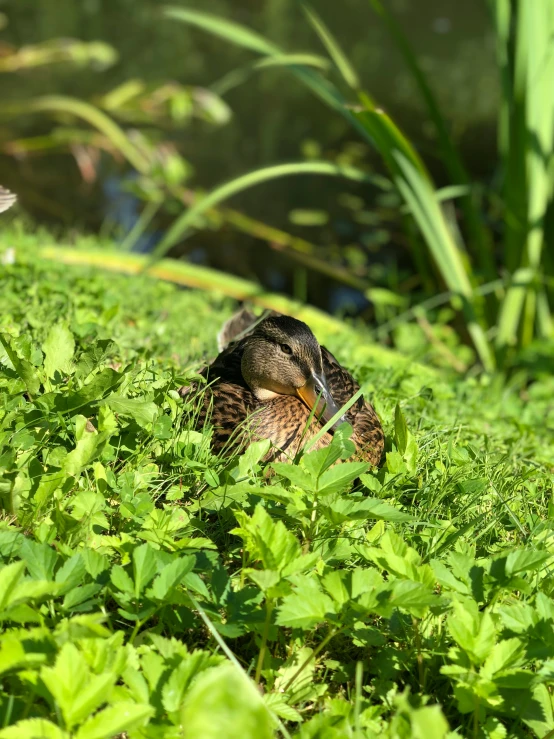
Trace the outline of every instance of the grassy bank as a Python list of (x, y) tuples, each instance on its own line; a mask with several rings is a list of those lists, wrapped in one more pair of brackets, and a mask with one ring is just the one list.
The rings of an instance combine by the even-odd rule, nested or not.
[(126, 731), (129, 737), (340, 737), (547, 736), (554, 728), (551, 688), (554, 679), (553, 558), (554, 381), (550, 376), (527, 386), (516, 376), (508, 383), (492, 375), (458, 380), (399, 356), (373, 350), (364, 334), (350, 328), (340, 335), (319, 325), (317, 334), (360, 379), (384, 421), (388, 452), (382, 470), (366, 470), (351, 462), (331, 468), (332, 454), (348, 454), (347, 433), (337, 435), (335, 448), (305, 456), (298, 465), (276, 465), (269, 479), (259, 465), (265, 445), (255, 443), (241, 459), (218, 459), (209, 454), (209, 434), (187, 429), (176, 391), (216, 349), (216, 330), (234, 303), (218, 294), (183, 289), (142, 276), (128, 276), (36, 258), (37, 240), (12, 235), (16, 263), (0, 267), (0, 491), (3, 513), (0, 523), (1, 678), (0, 737), (110, 737)]

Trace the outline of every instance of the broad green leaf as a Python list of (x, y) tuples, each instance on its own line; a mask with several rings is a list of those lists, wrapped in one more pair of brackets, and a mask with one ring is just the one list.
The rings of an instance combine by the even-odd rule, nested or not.
[(315, 586), (284, 597), (278, 610), (276, 621), (277, 625), (305, 629), (309, 629), (324, 621), (328, 618), (336, 615), (336, 606), (330, 597)]
[(480, 664), (484, 662), (490, 653), (494, 645), (496, 636), (493, 619), (488, 612), (480, 613), (476, 603), (470, 599), (462, 602), (453, 601), (453, 610), (447, 621), (450, 633), (456, 642), (468, 655), (475, 664)]
[[(84, 721), (95, 710), (108, 700), (111, 689), (126, 666), (127, 654), (119, 645), (122, 641), (121, 635), (97, 642), (96, 656), (104, 666), (104, 671), (98, 674), (92, 672), (82, 652), (71, 642), (66, 642), (61, 648), (53, 667), (42, 667), (40, 673), (41, 679), (61, 710), (66, 726), (71, 729)], [(98, 653), (104, 652), (103, 660)], [(94, 644), (89, 644), (89, 650)]]
[(335, 493), (346, 492), (351, 483), (363, 473), (367, 471), (368, 464), (363, 462), (345, 462), (335, 466), (323, 473), (319, 479), (318, 486), (318, 495), (325, 496)]
[(401, 537), (391, 531), (386, 531), (384, 535), (380, 538), (378, 547), (371, 547), (362, 545), (358, 547), (360, 554), (371, 561), (375, 562), (378, 566), (399, 578), (408, 580), (425, 585), (429, 589), (434, 588), (435, 579), (431, 566), (421, 563), (421, 558), (417, 551), (407, 545)]
[(538, 615), (535, 609), (530, 605), (526, 603), (513, 603), (501, 605), (497, 609), (502, 623), (506, 629), (517, 634), (522, 634), (532, 629), (535, 625), (538, 619)]
[(134, 548), (132, 557), (134, 578), (134, 591), (137, 598), (144, 589), (146, 585), (150, 582), (156, 573), (157, 566), (154, 551), (148, 543)]
[(398, 608), (407, 612), (417, 617), (422, 617), (426, 613), (429, 606), (438, 605), (439, 601), (438, 597), (427, 587), (423, 583), (404, 580), (397, 580), (392, 583), (391, 593), (388, 602), (388, 607)]
[(138, 727), (144, 726), (155, 710), (151, 705), (142, 705), (130, 702), (119, 702), (114, 705), (107, 707), (86, 721), (75, 734), (75, 739), (102, 739), (120, 734), (122, 732), (128, 732)]
[(89, 674), (88, 668), (82, 655), (74, 644), (66, 643), (60, 650), (53, 667), (43, 667), (40, 672), (41, 678), (49, 692), (59, 707), (66, 723), (67, 727), (71, 729), (76, 723), (73, 713), (74, 703), (85, 688)]
[(59, 323), (52, 326), (42, 347), (45, 356), (44, 363), (44, 368), (48, 378), (53, 379), (56, 373), (58, 373), (63, 376), (71, 373), (72, 369), (72, 361), (75, 349), (75, 344), (73, 336), (71, 332), (65, 323)]
[(88, 583), (88, 584), (68, 590), (65, 590), (66, 594), (61, 607), (66, 611), (71, 611), (75, 609), (79, 606), (93, 598), (104, 589), (104, 585), (97, 583)]
[(96, 454), (98, 444), (101, 437), (93, 426), (87, 420), (84, 416), (76, 416), (77, 435), (77, 440), (75, 448), (66, 456), (63, 469), (66, 474), (71, 477), (77, 477), (80, 473), (92, 460)]
[(248, 568), (243, 571), (266, 595), (267, 598), (270, 591), (277, 587), (283, 577), (280, 572), (276, 570), (271, 570), (267, 569), (259, 570)]
[(69, 739), (70, 735), (55, 724), (46, 719), (36, 718), (24, 719), (12, 725), (0, 730), (0, 739)]
[(31, 668), (39, 666), (47, 660), (47, 655), (43, 652), (34, 652), (30, 646), (25, 644), (23, 640), (17, 637), (13, 634), (8, 633), (3, 635), (0, 645), (0, 674), (10, 672), (17, 668)]
[(442, 561), (436, 560), (431, 560), (431, 566), (436, 579), (443, 589), (451, 590), (466, 596), (471, 596), (471, 588), (467, 583), (455, 577), (451, 570)]
[(238, 469), (239, 479), (244, 477), (251, 476), (258, 463), (263, 459), (268, 452), (271, 446), (271, 442), (268, 438), (260, 441), (254, 442), (249, 446), (239, 459)]
[(311, 475), (314, 482), (324, 472), (340, 459), (346, 459), (354, 454), (355, 450), (355, 445), (350, 440), (353, 430), (349, 424), (344, 423), (340, 425), (333, 435), (331, 443), (327, 446), (315, 451), (304, 454), (302, 458), (302, 465)]
[[(306, 688), (309, 690), (313, 684), (316, 667), (316, 661), (314, 658), (314, 650), (309, 647), (293, 647), (293, 651), (279, 668), (275, 683), (274, 689), (278, 695), (288, 694), (289, 701), (293, 701), (296, 697), (301, 697)], [(298, 668), (303, 667), (301, 671)]]
[(193, 569), (195, 562), (195, 556), (182, 556), (164, 567), (163, 569), (155, 579), (147, 594), (151, 597), (161, 601), (166, 597), (170, 590), (180, 584), (186, 574), (187, 574)]
[(25, 569), (25, 562), (15, 562), (11, 564), (2, 566), (0, 570), (0, 612), (6, 609), (10, 603), (12, 594), (20, 581)]
[(339, 611), (352, 596), (349, 577), (350, 573), (343, 571), (333, 570), (325, 575), (322, 579), (322, 583), (326, 591), (337, 604)]
[(186, 697), (181, 714), (182, 723), (190, 737), (202, 737), (202, 739), (220, 739), (224, 736), (229, 736), (230, 726), (234, 736), (246, 739), (274, 739), (273, 722), (271, 716), (254, 684), (232, 664), (224, 663), (205, 672), (198, 676)]
[[(66, 413), (75, 411), (90, 403), (101, 400), (108, 391), (113, 389), (122, 382), (123, 375), (110, 368), (106, 368), (97, 374), (86, 384), (79, 390), (75, 392), (63, 393), (56, 393), (54, 396), (54, 409), (62, 413)], [(47, 397), (43, 396), (42, 400), (46, 403)]]
[(449, 725), (439, 705), (433, 705), (424, 707), (414, 710), (411, 714), (411, 726), (413, 739), (446, 739), (449, 732)]
[(252, 517), (238, 510), (235, 514), (240, 527), (232, 530), (232, 532), (244, 539), (246, 548), (253, 559), (260, 560), (264, 569), (282, 572), (287, 566), (293, 563), (301, 554), (301, 547), (295, 536), (287, 530), (282, 521), (273, 521), (262, 505), (258, 504)]
[(154, 402), (141, 400), (137, 398), (131, 399), (115, 395), (111, 395), (103, 401), (114, 413), (133, 418), (139, 425), (144, 426), (153, 423), (158, 414), (158, 408)]
[(111, 568), (110, 575), (110, 579), (115, 587), (125, 593), (132, 594), (135, 592), (135, 587), (131, 578), (123, 567), (119, 565), (115, 565)]
[(334, 524), (339, 525), (348, 520), (360, 520), (373, 519), (390, 521), (395, 522), (406, 522), (414, 520), (413, 516), (407, 513), (401, 511), (384, 501), (376, 498), (365, 498), (361, 499), (343, 498), (342, 497), (327, 504), (322, 506), (322, 511)]
[(36, 370), (31, 363), (26, 360), (19, 357), (12, 345), (10, 341), (10, 337), (0, 333), (0, 342), (3, 346), (11, 362), (16, 373), (24, 383), (28, 391), (32, 395), (36, 395), (40, 389), (40, 380)]
[(57, 627), (57, 636), (63, 637), (66, 636), (72, 640), (81, 639), (100, 639), (109, 641), (94, 642), (94, 644), (112, 656), (112, 649), (114, 638), (111, 631), (103, 624), (107, 619), (104, 614), (96, 612), (97, 613), (75, 615), (68, 619), (64, 619)]
[(52, 547), (45, 543), (41, 543), (35, 542), (30, 539), (26, 539), (22, 545), (20, 551), (21, 558), (25, 563), (31, 577), (36, 580), (53, 580), (54, 576), (54, 568), (59, 556)]
[(8, 559), (19, 555), (19, 550), (25, 539), (24, 535), (18, 531), (11, 529), (7, 529), (5, 530), (0, 530), (0, 554), (4, 557)]
[(55, 582), (61, 584), (63, 587), (59, 594), (64, 594), (83, 582), (86, 570), (82, 554), (78, 553), (68, 559), (58, 570), (55, 577)]
[(95, 710), (101, 705), (105, 703), (110, 691), (119, 676), (111, 672), (104, 672), (98, 675), (91, 675), (86, 683), (73, 700), (69, 709), (66, 713), (66, 719), (69, 725), (74, 726), (82, 722)]
[(83, 560), (87, 571), (92, 578), (96, 579), (100, 573), (109, 568), (109, 561), (107, 557), (93, 549), (85, 548), (82, 553)]
[(532, 689), (530, 697), (528, 692), (523, 693), (524, 697), (519, 706), (516, 705), (516, 709), (520, 718), (534, 732), (536, 736), (546, 738), (552, 732), (554, 725), (554, 702), (551, 694), (547, 686), (543, 684), (539, 684)]
[(503, 639), (494, 645), (485, 662), (481, 670), (481, 674), (488, 679), (493, 679), (495, 675), (499, 672), (521, 666), (525, 655), (525, 648), (523, 643), (520, 638)]
[(163, 686), (162, 695), (162, 702), (165, 710), (172, 713), (180, 710), (182, 706), (188, 690), (193, 680), (207, 669), (212, 668), (218, 665), (222, 662), (222, 657), (218, 655), (212, 655), (205, 651), (197, 650), (194, 653), (187, 655), (173, 671)]
[(263, 697), (264, 702), (271, 712), (278, 716), (286, 721), (292, 721), (298, 723), (302, 723), (302, 715), (294, 708), (287, 703), (285, 697), (274, 692), (270, 693), (265, 693)]
[(506, 560), (506, 575), (510, 577), (525, 572), (531, 572), (541, 569), (543, 564), (553, 556), (550, 552), (533, 549), (520, 549), (514, 551), (509, 554)]
[(398, 403), (397, 402), (395, 410), (395, 443), (400, 454), (404, 455), (408, 442), (409, 434), (406, 422), (404, 416)]
[(308, 491), (312, 490), (315, 482), (309, 474), (303, 469), (296, 465), (285, 463), (273, 463), (272, 466), (276, 473), (287, 479), (301, 489)]

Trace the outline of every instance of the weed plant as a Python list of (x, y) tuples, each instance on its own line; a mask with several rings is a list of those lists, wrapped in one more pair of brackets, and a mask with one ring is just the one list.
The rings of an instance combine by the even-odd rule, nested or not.
[(192, 429), (177, 391), (216, 350), (216, 330), (233, 306), (210, 293), (179, 289), (141, 277), (126, 277), (39, 260), (23, 237), (16, 247), (16, 264), (3, 267), (0, 301), (0, 557), (0, 739), (136, 737), (287, 737), (333, 739), (345, 737), (547, 737), (554, 731), (552, 696), (554, 653), (553, 553), (554, 381), (549, 375), (529, 386), (516, 377), (508, 387), (493, 376), (458, 380), (402, 357), (374, 359), (363, 333), (318, 334), (356, 375), (382, 417), (387, 438), (386, 460), (379, 471), (346, 459), (352, 451), (348, 426), (339, 428), (329, 448), (305, 454), (297, 464), (260, 465), (268, 443), (254, 443), (238, 458), (213, 457), (209, 429)]

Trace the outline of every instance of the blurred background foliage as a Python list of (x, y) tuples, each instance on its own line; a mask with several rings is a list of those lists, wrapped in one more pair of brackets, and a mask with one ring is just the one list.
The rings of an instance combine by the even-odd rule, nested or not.
[[(545, 41), (546, 57), (533, 61), (530, 46), (524, 44), (520, 4), (515, 0), (423, 0), (383, 0), (383, 4), (363, 0), (318, 0), (313, 6), (343, 50), (346, 69), (341, 68), (340, 51), (295, 0), (172, 0), (173, 8), (192, 8), (253, 30), (293, 57), (288, 60), (255, 54), (229, 32), (217, 35), (168, 15), (162, 3), (149, 0), (6, 0), (0, 4), (0, 164), (3, 184), (18, 192), (23, 210), (59, 233), (96, 232), (116, 240), (123, 250), (151, 251), (161, 241), (177, 256), (247, 278), (330, 311), (358, 317), (372, 326), (376, 337), (407, 351), (432, 351), (434, 359), (464, 372), (477, 357), (486, 368), (518, 362), (551, 334), (548, 301), (552, 285), (552, 257), (539, 246), (529, 262), (530, 205), (525, 192), (526, 176), (535, 176), (526, 137), (533, 125), (533, 106), (516, 86), (527, 68), (549, 67), (552, 39)], [(251, 170), (288, 161), (325, 162), (362, 171), (372, 182), (309, 174), (268, 180), (198, 214), (192, 239), (175, 230), (176, 219), (210, 189)], [(375, 146), (374, 100), (406, 135), (408, 158), (417, 151), (426, 164), (415, 180), (398, 171), (391, 142)], [(303, 68), (345, 91), (348, 102), (359, 102), (368, 113), (337, 115), (337, 109), (314, 97), (294, 72)], [(535, 210), (543, 236), (549, 231), (551, 139), (546, 142)], [(429, 189), (428, 210), (418, 220), (401, 187), (406, 186), (415, 198), (427, 176), (442, 205), (435, 212)], [(420, 79), (431, 92), (445, 128), (450, 154), (445, 149)], [(552, 20), (547, 0), (537, 0), (537, 15), (524, 23)], [(425, 218), (438, 218), (434, 237), (421, 228)], [(457, 162), (463, 162), (465, 181), (457, 175)], [(461, 185), (460, 192), (440, 189)], [(177, 238), (166, 239), (171, 226)]]

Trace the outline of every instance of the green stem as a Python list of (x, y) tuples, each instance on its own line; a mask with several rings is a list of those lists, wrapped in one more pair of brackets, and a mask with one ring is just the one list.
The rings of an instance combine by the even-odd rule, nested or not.
[(146, 618), (142, 620), (137, 620), (137, 621), (129, 639), (129, 643), (133, 643), (140, 630), (145, 623), (156, 614), (159, 608)]
[(479, 732), (479, 702), (480, 704), (479, 698), (477, 698), (474, 709), (473, 720), (473, 735), (475, 739), (477, 739)]
[(415, 641), (417, 653), (418, 673), (419, 678), (420, 690), (424, 691), (424, 685), (425, 679), (423, 665), (423, 658), (421, 650), (421, 635), (419, 629), (419, 624), (418, 619), (414, 618), (412, 619), (415, 635)]
[(268, 634), (271, 621), (271, 616), (273, 609), (273, 603), (269, 598), (266, 602), (266, 617), (265, 621), (261, 647), (259, 652), (255, 675), (255, 680), (256, 684), (260, 683), (261, 672), (263, 665), (267, 644)]

